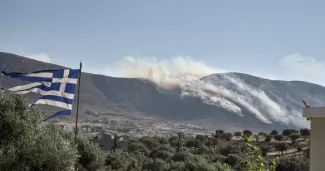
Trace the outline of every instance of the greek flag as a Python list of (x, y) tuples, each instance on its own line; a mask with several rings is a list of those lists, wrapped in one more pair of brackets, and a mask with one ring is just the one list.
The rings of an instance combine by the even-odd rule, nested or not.
[(36, 100), (32, 105), (37, 104), (42, 104), (54, 106), (66, 109), (58, 112), (45, 119), (46, 120), (52, 117), (62, 115), (72, 115), (72, 108), (74, 96), (75, 91), (78, 80), (79, 73), (80, 69), (60, 69), (58, 70), (45, 70), (28, 73), (20, 73), (16, 72), (8, 73), (4, 71), (0, 72), (5, 76), (13, 78), (18, 79), (32, 83), (11, 88), (7, 89), (8, 90), (14, 92), (18, 94), (24, 94), (32, 92), (37, 93), (43, 96)]

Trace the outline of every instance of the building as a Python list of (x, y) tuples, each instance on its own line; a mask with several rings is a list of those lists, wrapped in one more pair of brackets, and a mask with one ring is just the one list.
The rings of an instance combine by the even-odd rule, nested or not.
[[(127, 152), (128, 148), (128, 141), (114, 139), (114, 136), (109, 135), (104, 133), (101, 133), (94, 137), (95, 138), (90, 139), (90, 141), (98, 145), (101, 150), (105, 152), (111, 152), (115, 150), (116, 154), (117, 153)], [(114, 149), (114, 144), (116, 144), (115, 147)], [(113, 142), (115, 141), (116, 143)]]
[(325, 169), (325, 164), (324, 160), (325, 156), (325, 147), (324, 149), (325, 141), (324, 131), (325, 129), (325, 107), (307, 107), (303, 109), (303, 116), (309, 119), (311, 124), (310, 129), (310, 171), (324, 171)]

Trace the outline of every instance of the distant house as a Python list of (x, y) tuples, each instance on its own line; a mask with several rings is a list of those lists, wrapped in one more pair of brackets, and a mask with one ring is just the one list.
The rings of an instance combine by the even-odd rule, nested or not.
[(116, 154), (117, 153), (127, 152), (128, 148), (128, 141), (120, 140), (116, 140), (113, 138), (115, 137), (104, 133), (100, 133), (95, 137), (89, 140), (92, 142), (98, 145), (101, 150), (106, 152), (110, 152), (114, 151), (114, 141), (116, 141), (115, 150)]

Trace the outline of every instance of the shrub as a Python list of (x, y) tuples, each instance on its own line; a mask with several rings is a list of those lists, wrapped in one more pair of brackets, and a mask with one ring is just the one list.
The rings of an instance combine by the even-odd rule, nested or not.
[(274, 139), (278, 141), (281, 141), (285, 138), (281, 135), (275, 135)]
[(294, 144), (299, 137), (300, 139), (300, 134), (298, 133), (294, 133), (290, 135), (290, 139), (292, 140), (292, 144)]
[(284, 136), (288, 136), (294, 133), (298, 133), (298, 131), (294, 129), (285, 129), (287, 130), (283, 130), (282, 135)]
[(271, 142), (271, 140), (272, 136), (268, 135), (267, 135), (265, 139), (265, 142)]
[(284, 151), (288, 150), (289, 147), (287, 143), (277, 143), (276, 146), (275, 146), (278, 151), (282, 151), (281, 152), (283, 156)]
[(222, 138), (225, 133), (223, 130), (216, 130), (215, 133), (214, 137), (218, 139), (222, 139)]
[(285, 157), (281, 159), (280, 160), (279, 164), (276, 168), (276, 171), (309, 171), (309, 161), (307, 160), (300, 159), (296, 157), (292, 156), (294, 157)]
[(306, 128), (304, 129), (300, 129), (300, 132), (301, 136), (305, 137), (310, 136), (310, 130)]
[(270, 135), (274, 136), (279, 134), (278, 133), (276, 130), (272, 130), (270, 133)]
[(249, 130), (244, 130), (243, 132), (243, 136), (244, 135), (248, 137), (252, 136), (252, 132)]

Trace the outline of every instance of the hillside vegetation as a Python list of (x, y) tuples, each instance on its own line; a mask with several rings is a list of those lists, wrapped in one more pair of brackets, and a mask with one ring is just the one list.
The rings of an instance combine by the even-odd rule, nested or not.
[(80, 135), (75, 143), (72, 134), (64, 132), (56, 126), (51, 124), (46, 124), (41, 122), (42, 117), (40, 112), (34, 108), (29, 109), (26, 99), (18, 95), (10, 94), (0, 94), (0, 166), (1, 170), (33, 171), (48, 170), (61, 170), (96, 171), (102, 170), (135, 171), (208, 171), (240, 170), (264, 171), (268, 170), (279, 171), (307, 171), (309, 167), (308, 164), (309, 157), (306, 142), (308, 142), (309, 129), (301, 129), (299, 132), (295, 130), (286, 130), (281, 135), (275, 130), (269, 134), (262, 132), (254, 136), (250, 130), (246, 130), (242, 132), (228, 133), (221, 130), (216, 130), (213, 136), (198, 135), (195, 137), (186, 137), (182, 135), (167, 138), (165, 137), (146, 137), (136, 138), (119, 135), (119, 136), (129, 140), (129, 152), (120, 154), (111, 153), (105, 154), (96, 146)]

